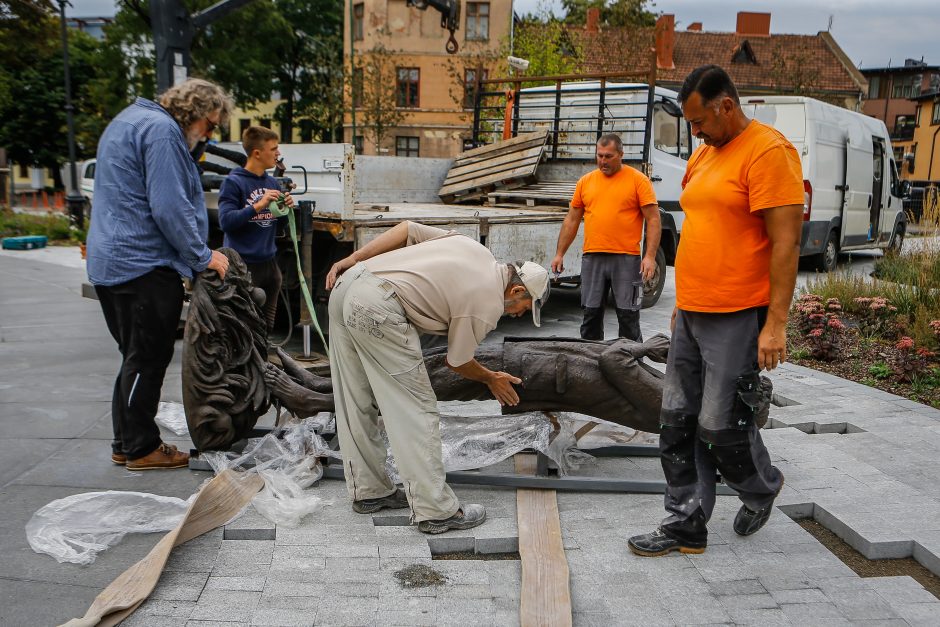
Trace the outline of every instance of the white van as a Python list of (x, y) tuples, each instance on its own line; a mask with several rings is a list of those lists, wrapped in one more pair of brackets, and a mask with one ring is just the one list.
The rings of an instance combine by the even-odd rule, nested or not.
[(802, 160), (805, 194), (801, 256), (812, 256), (818, 270), (827, 272), (835, 269), (839, 251), (879, 248), (900, 250), (907, 227), (907, 219), (901, 203), (908, 183), (899, 180), (888, 131), (882, 121), (807, 97), (787, 96), (757, 96), (741, 98), (742, 109), (747, 116), (775, 127), (793, 143)]

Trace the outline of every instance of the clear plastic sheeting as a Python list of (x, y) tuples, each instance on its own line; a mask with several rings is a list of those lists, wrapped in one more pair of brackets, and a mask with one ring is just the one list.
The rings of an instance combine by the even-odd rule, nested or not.
[(183, 406), (181, 403), (171, 402), (160, 402), (155, 419), (158, 425), (162, 426), (168, 429), (177, 436), (188, 436), (189, 433)]
[(86, 565), (93, 563), (98, 553), (118, 544), (127, 533), (143, 533), (166, 532), (176, 527), (182, 519), (190, 503), (178, 498), (137, 492), (107, 491), (78, 494), (53, 501), (36, 511), (25, 527), (28, 543), (34, 551), (52, 556), (59, 562)]
[(317, 431), (323, 426), (324, 418), (318, 415), (290, 425), (262, 437), (248, 440), (243, 452), (206, 452), (201, 454), (217, 474), (226, 469), (234, 469), (248, 474), (257, 473), (264, 481), (264, 487), (251, 503), (262, 516), (276, 524), (295, 528), (305, 516), (317, 510), (321, 504), (322, 498), (304, 491), (321, 478), (323, 471), (318, 458), (328, 456), (339, 458), (339, 454), (331, 450)]
[[(553, 414), (535, 412), (511, 415), (482, 415), (471, 410), (467, 415), (441, 415), (441, 432), (444, 466), (447, 471), (476, 469), (494, 465), (525, 449), (544, 453), (557, 467), (560, 475), (564, 476), (595, 459), (585, 449), (629, 443), (655, 443), (658, 436), (578, 414), (561, 413)], [(400, 479), (390, 451), (386, 463), (386, 473), (398, 484)], [(579, 437), (577, 433), (590, 423), (598, 425)]]

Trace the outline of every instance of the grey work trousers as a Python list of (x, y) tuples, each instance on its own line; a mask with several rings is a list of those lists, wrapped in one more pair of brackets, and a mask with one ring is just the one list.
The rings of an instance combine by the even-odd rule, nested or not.
[(459, 500), (445, 481), (437, 402), (425, 367), (418, 333), (408, 320), (391, 284), (371, 274), (363, 264), (358, 264), (341, 276), (333, 290), (329, 302), (331, 371), (336, 411), (336, 421), (348, 491), (353, 501), (390, 495), (397, 489), (385, 472), (386, 450), (378, 423), (380, 413), (415, 521), (447, 519), (459, 510)]
[(753, 308), (730, 313), (704, 313), (679, 310), (668, 356), (661, 417), (660, 454), (667, 483), (665, 506), (668, 515), (661, 525), (667, 535), (691, 543), (704, 543), (707, 537), (706, 523), (711, 517), (715, 503), (716, 468), (728, 485), (737, 491), (742, 502), (753, 512), (769, 506), (782, 486), (783, 475), (772, 465), (756, 424), (757, 408), (755, 385), (759, 389), (757, 358), (757, 339), (766, 314), (766, 308)]
[(582, 339), (604, 340), (603, 324), (606, 298), (609, 292), (613, 293), (616, 314), (618, 319), (618, 337), (624, 337), (642, 343), (642, 337), (639, 325), (639, 315), (643, 294), (643, 283), (640, 271), (641, 260), (638, 255), (614, 253), (585, 253), (582, 258), (581, 277), (581, 304), (584, 314), (580, 332)]

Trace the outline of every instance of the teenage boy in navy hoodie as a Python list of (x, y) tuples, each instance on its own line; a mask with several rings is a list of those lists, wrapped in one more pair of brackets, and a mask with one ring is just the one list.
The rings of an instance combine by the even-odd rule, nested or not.
[(275, 179), (265, 171), (274, 167), (279, 155), (278, 134), (265, 127), (252, 126), (243, 131), (242, 144), (248, 158), (244, 168), (238, 167), (232, 170), (221, 186), (219, 198), (219, 221), (224, 234), (224, 246), (234, 249), (241, 255), (251, 273), (253, 284), (265, 292), (266, 300), (264, 309), (268, 332), (273, 328), (282, 276), (275, 258), (276, 253), (275, 236), (277, 228), (277, 219), (268, 206), (273, 201), (282, 200), (290, 207), (294, 207), (294, 201), (290, 194), (281, 192)]

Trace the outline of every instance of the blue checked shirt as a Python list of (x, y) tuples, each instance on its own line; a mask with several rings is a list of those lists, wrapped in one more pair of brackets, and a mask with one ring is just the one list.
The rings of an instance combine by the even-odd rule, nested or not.
[(87, 269), (90, 282), (95, 285), (110, 286), (125, 283), (161, 266), (171, 267), (187, 278), (206, 268), (212, 253), (207, 246), (208, 218), (199, 174), (179, 125), (166, 111), (155, 102), (139, 98), (109, 123), (99, 142), (91, 220), (87, 241)]

